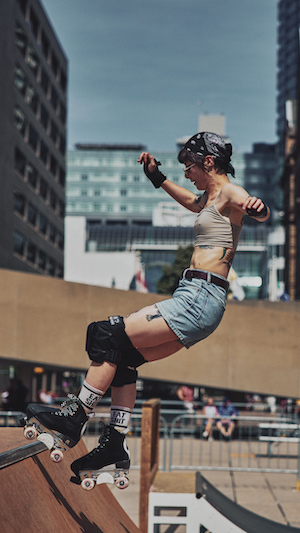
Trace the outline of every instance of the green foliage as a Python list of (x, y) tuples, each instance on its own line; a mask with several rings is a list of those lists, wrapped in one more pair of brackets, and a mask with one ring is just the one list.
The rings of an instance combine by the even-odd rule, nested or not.
[(186, 247), (178, 247), (174, 261), (172, 265), (165, 265), (163, 268), (163, 273), (162, 277), (158, 280), (157, 285), (157, 292), (160, 294), (172, 294), (177, 287), (180, 279), (184, 270), (189, 267), (192, 254), (194, 249), (193, 245), (190, 245)]

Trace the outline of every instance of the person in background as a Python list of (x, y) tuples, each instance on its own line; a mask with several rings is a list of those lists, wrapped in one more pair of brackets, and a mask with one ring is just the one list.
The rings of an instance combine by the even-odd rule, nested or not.
[(205, 438), (212, 440), (212, 434), (213, 424), (215, 424), (218, 413), (216, 406), (214, 404), (214, 400), (211, 396), (207, 400), (207, 404), (205, 405), (203, 409), (203, 413), (206, 417), (205, 424), (205, 429), (202, 435), (204, 439)]
[(235, 419), (238, 415), (237, 409), (233, 406), (228, 398), (224, 396), (222, 405), (217, 407), (217, 413), (221, 418), (217, 421), (216, 425), (222, 435), (226, 438), (230, 438), (235, 428), (236, 423)]

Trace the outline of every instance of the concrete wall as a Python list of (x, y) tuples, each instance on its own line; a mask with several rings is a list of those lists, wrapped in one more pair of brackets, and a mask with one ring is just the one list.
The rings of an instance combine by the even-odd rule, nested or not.
[[(169, 358), (140, 367), (139, 375), (143, 377), (184, 382), (198, 383), (207, 386), (249, 391), (267, 394), (300, 397), (300, 302), (289, 303), (279, 302), (229, 302), (222, 323), (213, 335), (188, 350), (184, 349)], [(0, 360), (36, 362), (79, 369), (88, 368), (89, 360), (84, 350), (86, 327), (92, 320), (101, 320), (115, 314), (126, 315), (144, 306), (166, 298), (157, 295), (123, 291), (74, 283), (47, 277), (4, 270), (0, 270)]]

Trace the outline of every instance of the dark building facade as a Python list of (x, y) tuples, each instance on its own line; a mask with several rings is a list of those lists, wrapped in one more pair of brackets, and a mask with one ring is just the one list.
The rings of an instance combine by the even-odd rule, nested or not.
[(39, 0), (12, 0), (0, 2), (0, 151), (0, 222), (1, 226), (0, 239), (0, 267), (10, 269), (62, 277), (63, 269), (65, 190), (66, 117), (67, 103), (67, 59)]
[(299, 98), (300, 94), (299, 87), (299, 48), (300, 0), (279, 0), (278, 5), (278, 64), (277, 87), (277, 123), (279, 166), (281, 170), (281, 185), (283, 193), (283, 206), (284, 216), (283, 221), (285, 229), (285, 289), (292, 300), (300, 300), (300, 148), (299, 133), (300, 129), (299, 110)]

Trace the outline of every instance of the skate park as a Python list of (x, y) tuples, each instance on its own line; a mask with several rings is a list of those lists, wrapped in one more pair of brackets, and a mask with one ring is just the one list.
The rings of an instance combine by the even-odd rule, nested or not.
[[(187, 351), (180, 351), (170, 359), (140, 367), (140, 377), (194, 383), (196, 375), (202, 385), (300, 398), (299, 346), (299, 323), (300, 305), (296, 303), (252, 301), (248, 302), (229, 302), (222, 324), (213, 336)], [(84, 371), (90, 364), (84, 348), (86, 326), (90, 321), (106, 319), (109, 315), (126, 314), (165, 297), (156, 295), (134, 293), (65, 282), (60, 280), (2, 270), (0, 310), (1, 317), (0, 356), (3, 361), (10, 361), (29, 373), (30, 363), (48, 366), (53, 372), (62, 365)], [(40, 504), (48, 490), (53, 497), (56, 507), (50, 510), (45, 505), (45, 513), (63, 521), (59, 529), (64, 530), (70, 516), (79, 531), (139, 531), (138, 525), (129, 518), (131, 511), (127, 501), (139, 499), (138, 473), (133, 470), (133, 484), (123, 493), (117, 494), (106, 487), (96, 487), (99, 492), (78, 497), (78, 487), (70, 487), (67, 461), (59, 471), (61, 489), (53, 479), (52, 466), (42, 456), (48, 453), (44, 452), (34, 459), (30, 458), (0, 471), (3, 481), (1, 485), (6, 492), (5, 508), (9, 509), (11, 520), (19, 515), (18, 505), (32, 510), (32, 518), (37, 512), (35, 498), (29, 484), (35, 484)], [(212, 497), (212, 487), (231, 500), (240, 502), (244, 508), (250, 500), (258, 515), (264, 515), (264, 505), (268, 506), (268, 512), (278, 524), (281, 518), (281, 531), (298, 531), (300, 511), (300, 491), (295, 490), (295, 478), (284, 474), (266, 475), (263, 485), (261, 475), (227, 472), (203, 472), (207, 491), (205, 498), (222, 499), (216, 492)], [(171, 480), (171, 488), (175, 494), (175, 476), (185, 476), (185, 482), (179, 482), (181, 491), (184, 484), (193, 488), (193, 496), (196, 500), (195, 473), (172, 473), (165, 473)], [(2, 452), (15, 448), (23, 438), (18, 427), (19, 438), (3, 433), (7, 428), (1, 428)], [(157, 476), (156, 480), (158, 491), (162, 491), (160, 483), (168, 485), (166, 480), (161, 481)], [(111, 511), (118, 525), (108, 526)], [(233, 523), (231, 531), (248, 531)], [(267, 487), (269, 495), (273, 493), (272, 501), (264, 501)], [(18, 530), (11, 522), (4, 531)], [(76, 448), (66, 454), (66, 461), (76, 452)], [(101, 517), (94, 515), (94, 507), (100, 508)], [(26, 497), (11, 499), (11, 493)], [(203, 523), (201, 533), (210, 530)], [(240, 509), (234, 508), (233, 513), (240, 514)], [(25, 479), (25, 485), (21, 485), (22, 475)], [(122, 505), (120, 511), (116, 496)], [(2, 521), (8, 519), (2, 514)], [(12, 488), (8, 491), (6, 483)]]

